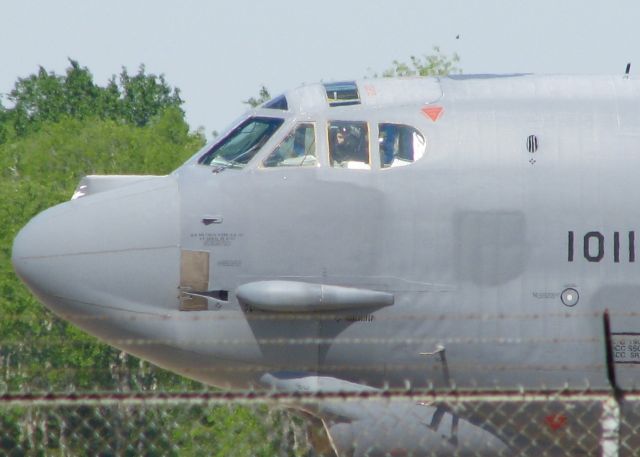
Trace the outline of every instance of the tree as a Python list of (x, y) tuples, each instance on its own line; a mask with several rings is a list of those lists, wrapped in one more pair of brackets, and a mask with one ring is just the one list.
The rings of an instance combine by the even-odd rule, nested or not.
[[(14, 104), (11, 108), (0, 107), (0, 253), (0, 390), (15, 390), (25, 385), (35, 389), (64, 389), (71, 385), (80, 388), (119, 388), (110, 367), (124, 365), (135, 373), (139, 361), (130, 357), (121, 360), (119, 351), (107, 347), (44, 310), (18, 280), (11, 266), (11, 246), (16, 233), (33, 216), (46, 208), (68, 199), (82, 175), (115, 173), (166, 174), (184, 161), (204, 144), (202, 133), (190, 133), (182, 111), (178, 90), (170, 87), (164, 78), (146, 74), (143, 66), (134, 77), (122, 70), (119, 84), (114, 76), (104, 88), (95, 84), (89, 70), (70, 59), (70, 66), (62, 76), (41, 69), (28, 77), (18, 79), (9, 97)], [(152, 378), (129, 376), (140, 387), (158, 384), (157, 373)], [(166, 386), (182, 385), (178, 377), (166, 374)]]
[(271, 99), (270, 91), (263, 84), (260, 89), (259, 93), (257, 97), (252, 97), (242, 102), (245, 104), (250, 105), (250, 107), (255, 108)]
[(5, 143), (9, 138), (10, 134), (13, 129), (9, 127), (9, 114), (6, 108), (2, 104), (2, 100), (0, 95), (0, 144)]
[[(58, 318), (41, 306), (16, 277), (10, 264), (12, 242), (19, 229), (34, 215), (69, 198), (80, 177), (89, 173), (131, 173), (166, 174), (203, 146), (204, 140), (201, 134), (190, 132), (180, 108), (166, 108), (142, 127), (109, 119), (63, 117), (58, 121), (43, 121), (38, 129), (0, 145), (0, 284), (0, 392), (30, 391), (146, 391), (158, 388), (165, 391), (203, 389), (200, 384), (159, 369), (108, 346)], [(176, 413), (115, 407), (85, 407), (51, 408), (0, 409), (0, 455), (140, 455), (142, 449), (145, 455), (178, 455), (174, 445), (165, 438), (170, 431), (193, 427)]]
[[(383, 71), (381, 77), (388, 77), (426, 76), (444, 76), (454, 73), (460, 73), (461, 71), (457, 66), (460, 60), (459, 56), (455, 53), (450, 57), (442, 53), (439, 47), (433, 46), (433, 54), (426, 54), (422, 57), (410, 56), (410, 63), (394, 60), (391, 67)], [(375, 73), (374, 78), (379, 76)]]
[(38, 72), (27, 77), (18, 79), (13, 90), (9, 94), (8, 99), (14, 103), (14, 107), (8, 110), (9, 116), (17, 133), (24, 136), (31, 131), (33, 127), (47, 121), (57, 122), (64, 113), (64, 94), (62, 77), (46, 71), (44, 67), (40, 66)]
[(100, 97), (100, 93), (103, 89), (94, 84), (92, 75), (86, 67), (81, 67), (77, 61), (69, 59), (70, 66), (66, 71), (66, 76), (61, 78), (62, 82), (64, 105), (64, 114), (71, 117), (82, 119), (94, 115), (99, 115), (103, 114), (98, 111), (99, 106), (97, 102)]
[(58, 75), (40, 66), (37, 72), (25, 78), (19, 78), (8, 97), (14, 106), (10, 108), (2, 108), (0, 115), (0, 144), (6, 140), (8, 129), (15, 131), (17, 135), (24, 136), (39, 129), (46, 122), (58, 122), (65, 118), (83, 119), (93, 117), (118, 121), (141, 127), (147, 125), (151, 119), (170, 108), (179, 110), (183, 102), (179, 94), (179, 90), (170, 86), (162, 75), (147, 74), (143, 64), (135, 75), (130, 75), (126, 68), (122, 68), (118, 78), (113, 76), (105, 87), (96, 85), (88, 68), (82, 66), (75, 60), (69, 59), (70, 66), (66, 70), (65, 75)]
[(158, 76), (151, 74), (147, 75), (145, 72), (145, 66), (141, 65), (137, 74), (131, 77), (124, 67), (120, 75), (120, 83), (122, 102), (122, 110), (121, 114), (125, 120), (132, 124), (139, 126), (143, 126), (147, 124), (152, 117), (158, 114), (163, 110), (170, 107), (178, 109), (183, 102), (180, 97), (178, 88), (171, 89), (165, 80), (163, 75)]

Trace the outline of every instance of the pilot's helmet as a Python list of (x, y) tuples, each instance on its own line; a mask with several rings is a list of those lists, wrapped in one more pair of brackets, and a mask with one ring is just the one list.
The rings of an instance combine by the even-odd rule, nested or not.
[(349, 134), (349, 130), (347, 127), (343, 126), (338, 128), (336, 134), (336, 139), (338, 143), (340, 143), (344, 142), (347, 138)]

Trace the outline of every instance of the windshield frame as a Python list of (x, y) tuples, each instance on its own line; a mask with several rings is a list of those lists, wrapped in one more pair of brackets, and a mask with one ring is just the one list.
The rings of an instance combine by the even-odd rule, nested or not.
[[(279, 137), (284, 126), (288, 124), (287, 118), (280, 116), (265, 115), (262, 113), (252, 112), (251, 115), (242, 118), (213, 143), (204, 148), (206, 152), (198, 154), (197, 164), (214, 169), (218, 168), (225, 169), (244, 169), (251, 166), (257, 156), (262, 156), (261, 151), (268, 145), (272, 143), (273, 139)], [(228, 142), (238, 135), (244, 127), (257, 120), (262, 121), (272, 124), (271, 131), (261, 142), (259, 137), (257, 142), (249, 145), (247, 149), (228, 160), (227, 158), (223, 157), (221, 163), (214, 163), (216, 158), (215, 153), (228, 144)], [(247, 153), (250, 153), (246, 161), (239, 160)]]

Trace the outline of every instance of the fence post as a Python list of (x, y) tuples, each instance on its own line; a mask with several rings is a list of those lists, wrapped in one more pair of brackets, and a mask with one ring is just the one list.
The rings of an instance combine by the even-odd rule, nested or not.
[(606, 399), (603, 403), (602, 418), (601, 416), (602, 432), (601, 441), (602, 457), (619, 457), (620, 434), (620, 405), (614, 395), (612, 395)]

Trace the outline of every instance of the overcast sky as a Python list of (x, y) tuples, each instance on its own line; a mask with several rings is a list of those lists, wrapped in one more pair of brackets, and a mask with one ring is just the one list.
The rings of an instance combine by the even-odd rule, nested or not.
[(133, 0), (2, 0), (0, 4), (0, 94), (9, 92), (17, 78), (35, 72), (39, 65), (61, 74), (72, 57), (91, 70), (100, 85), (124, 66), (134, 73), (142, 62), (150, 73), (163, 73), (170, 84), (180, 87), (191, 128), (204, 127), (209, 137), (212, 130), (221, 130), (247, 108), (240, 102), (256, 94), (263, 83), (274, 94), (307, 82), (358, 78), (389, 67), (394, 59), (408, 60), (410, 56), (428, 53), (438, 44), (446, 54), (459, 53), (463, 73), (623, 73), (626, 63), (632, 61), (632, 73), (640, 73), (640, 2), (636, 0), (464, 0), (327, 0), (323, 1), (281, 0), (259, 1)]

